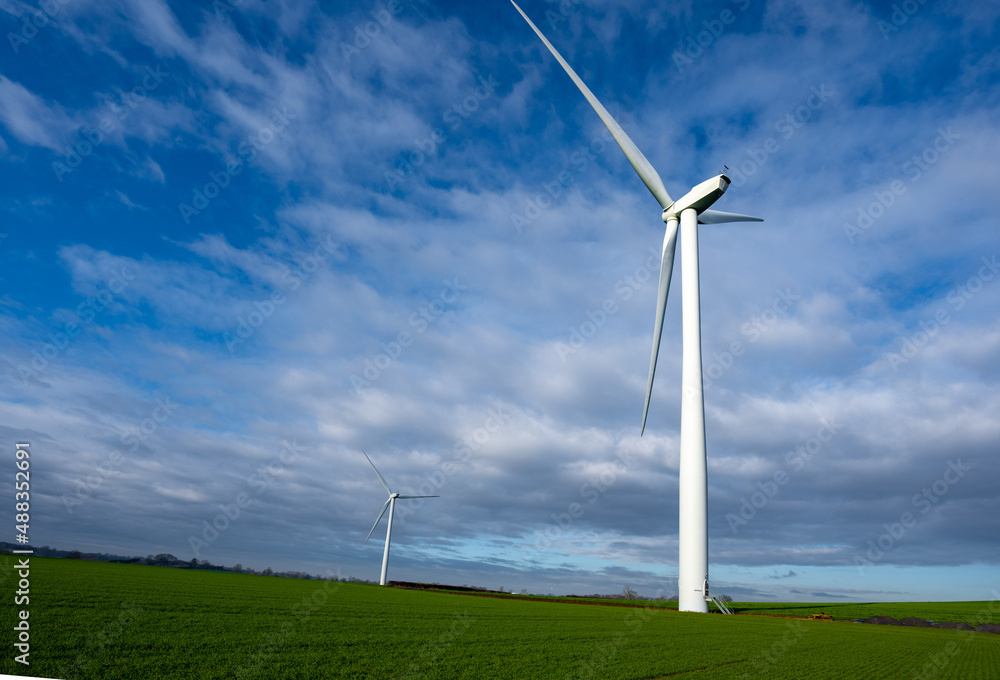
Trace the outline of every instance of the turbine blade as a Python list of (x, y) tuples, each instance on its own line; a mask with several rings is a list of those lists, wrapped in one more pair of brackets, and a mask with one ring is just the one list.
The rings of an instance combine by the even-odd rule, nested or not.
[(363, 453), (368, 460), (371, 465), (381, 484), (391, 496), (392, 492), (387, 483), (374, 465), (371, 460), (363, 450)]
[(662, 249), (661, 264), (652, 350), (640, 437), (644, 432), (654, 378), (670, 282), (675, 251), (678, 223), (678, 219), (670, 219), (667, 223)]
[(365, 540), (366, 544), (374, 531), (381, 519), (389, 505), (391, 501), (390, 497), (383, 506), (381, 511), (373, 526)]
[(554, 47), (515, 2), (511, 0), (517, 10), (542, 41), (580, 90), (604, 123), (636, 172), (663, 209), (665, 210), (673, 203), (659, 175), (647, 159), (591, 91)]
[(714, 210), (710, 209), (706, 209), (698, 215), (698, 222), (702, 224), (716, 224), (738, 222), (762, 222), (764, 219), (751, 216)]
[(441, 497), (436, 495), (429, 495), (425, 496), (421, 495), (400, 495), (396, 498), (403, 499), (409, 499), (426, 498)]

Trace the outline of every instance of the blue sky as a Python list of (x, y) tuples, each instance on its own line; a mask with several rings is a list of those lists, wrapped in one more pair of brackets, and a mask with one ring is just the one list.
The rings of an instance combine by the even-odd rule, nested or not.
[[(655, 300), (656, 258), (663, 235), (659, 209), (580, 94), (511, 6), (405, 0), (388, 3), (218, 2), (214, 6), (74, 0), (44, 5), (3, 0), (0, 84), (2, 446), (31, 442), (34, 544), (127, 554), (170, 553), (222, 563), (378, 578), (382, 543), (361, 544), (385, 497), (361, 449), (401, 493), (435, 493), (441, 498), (398, 507), (389, 577), (542, 592), (674, 591), (676, 575), (680, 357), (679, 273), (669, 302), (649, 423), (639, 437)], [(728, 165), (733, 184), (716, 208), (762, 216), (764, 223), (704, 226), (700, 233), (712, 588), (745, 600), (983, 600), (998, 596), (1000, 285), (997, 178), (1000, 7), (987, 3), (656, 2), (521, 4), (651, 160), (674, 197)]]

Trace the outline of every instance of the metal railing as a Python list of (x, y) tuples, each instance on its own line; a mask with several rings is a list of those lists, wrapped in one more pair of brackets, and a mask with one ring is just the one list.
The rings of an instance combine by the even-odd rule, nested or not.
[(734, 613), (727, 605), (719, 596), (710, 596), (708, 599), (714, 603), (723, 614), (730, 615)]

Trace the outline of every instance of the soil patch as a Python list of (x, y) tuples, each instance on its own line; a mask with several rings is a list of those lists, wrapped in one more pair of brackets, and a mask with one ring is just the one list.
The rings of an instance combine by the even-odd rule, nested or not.
[(945, 629), (951, 629), (968, 631), (972, 631), (975, 629), (967, 623), (949, 622), (940, 622), (933, 625), (933, 627)]
[(867, 623), (871, 624), (882, 625), (897, 625), (895, 626), (903, 625), (900, 621), (892, 617), (886, 616), (872, 616), (867, 619)]

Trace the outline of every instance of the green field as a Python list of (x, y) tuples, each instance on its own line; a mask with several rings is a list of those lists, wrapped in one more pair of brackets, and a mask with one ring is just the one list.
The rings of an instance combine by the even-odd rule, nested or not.
[[(841, 618), (878, 614), (962, 621), (990, 613), (989, 603), (767, 605), (736, 602), (737, 610), (769, 616), (735, 616), (684, 614), (664, 608), (639, 608), (403, 590), (375, 586), (80, 561), (31, 558), (31, 667), (15, 664), (11, 645), (0, 666), (1, 673), (71, 678), (517, 678), (866, 678), (997, 678), (1000, 667), (1000, 635), (840, 622), (814, 622), (793, 618), (822, 610)], [(17, 608), (8, 606), (0, 613), (4, 630), (13, 631)]]
[[(796, 618), (806, 618), (812, 614), (821, 612), (833, 616), (835, 620), (846, 621), (880, 615), (901, 619), (909, 617), (923, 618), (931, 621), (970, 622), (974, 626), (980, 623), (1000, 622), (1000, 602), (964, 602), (841, 603), (794, 603), (734, 602), (727, 605), (737, 614), (751, 616), (772, 616)], [(506, 599), (520, 599), (536, 601), (568, 603), (588, 603), (609, 605), (656, 608), (677, 611), (677, 601), (606, 599), (596, 599), (590, 598), (507, 595)], [(710, 612), (718, 612), (715, 605), (710, 603)]]

